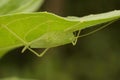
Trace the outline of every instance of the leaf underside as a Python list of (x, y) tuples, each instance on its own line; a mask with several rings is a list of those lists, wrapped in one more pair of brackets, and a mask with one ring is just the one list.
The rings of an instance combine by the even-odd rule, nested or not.
[(27, 13), (14, 14), (2, 16), (0, 16), (0, 54), (1, 56), (7, 52), (8, 51), (14, 48), (22, 46), (28, 46), (32, 48), (49, 48), (59, 46), (66, 44), (71, 43), (75, 40), (75, 38), (73, 34), (74, 31), (80, 30), (93, 26), (107, 22), (115, 20), (119, 18), (120, 18), (120, 10), (115, 10), (117, 11), (113, 11), (105, 13), (100, 14), (90, 15), (83, 17), (80, 18), (76, 17), (67, 18), (61, 17), (51, 13), (45, 12)]

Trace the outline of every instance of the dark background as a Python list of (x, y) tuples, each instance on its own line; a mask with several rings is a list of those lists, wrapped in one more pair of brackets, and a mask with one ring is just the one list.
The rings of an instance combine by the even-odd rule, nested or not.
[[(40, 80), (120, 80), (120, 35), (119, 37), (120, 31), (120, 20), (118, 20), (104, 29), (101, 30), (91, 35), (85, 37), (79, 38), (78, 42), (77, 42), (76, 46), (72, 46), (72, 44), (70, 44), (51, 49), (41, 58), (38, 57), (31, 53), (31, 52), (27, 51), (23, 54), (20, 54), (22, 48), (19, 48), (12, 51), (5, 55), (0, 61), (0, 78), (12, 77), (27, 78), (31, 79), (29, 78)], [(46, 11), (54, 13), (61, 16), (77, 16), (81, 17), (86, 15), (99, 13), (120, 9), (120, 0), (45, 0), (45, 1), (42, 7), (37, 11)], [(93, 28), (86, 29), (82, 31), (83, 34), (91, 31), (94, 30), (94, 26)]]

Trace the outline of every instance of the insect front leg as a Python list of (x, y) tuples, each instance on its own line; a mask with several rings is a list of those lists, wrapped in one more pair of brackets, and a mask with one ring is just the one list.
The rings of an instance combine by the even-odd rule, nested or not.
[(76, 31), (74, 35), (75, 35), (75, 38), (72, 42), (73, 45), (76, 45), (78, 39), (81, 31), (80, 29), (77, 33)]

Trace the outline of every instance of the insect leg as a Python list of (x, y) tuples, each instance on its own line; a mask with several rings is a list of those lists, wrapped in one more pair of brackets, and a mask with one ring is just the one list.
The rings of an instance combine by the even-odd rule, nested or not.
[(21, 52), (22, 53), (23, 53), (27, 50), (28, 46), (27, 46), (23, 47), (23, 48)]
[(47, 48), (41, 53), (40, 54), (35, 51), (32, 49), (28, 47), (27, 49), (29, 50), (39, 57), (41, 57), (50, 49), (48, 48)]
[(76, 35), (75, 33), (75, 38), (72, 42), (73, 45), (76, 45), (78, 39), (81, 31), (80, 29), (77, 33)]
[(24, 53), (29, 47), (29, 42), (28, 44), (24, 46), (21, 52), (22, 53)]

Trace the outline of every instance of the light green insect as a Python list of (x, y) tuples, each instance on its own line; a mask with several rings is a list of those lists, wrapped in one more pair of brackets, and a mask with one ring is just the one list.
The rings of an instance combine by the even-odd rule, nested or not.
[[(0, 55), (2, 55), (8, 51), (17, 47), (24, 46), (25, 46), (22, 51), (23, 52), (27, 49), (28, 49), (38, 56), (40, 57), (49, 49), (53, 47), (55, 47), (71, 43), (74, 45), (76, 44), (77, 40), (79, 37), (80, 31), (86, 28), (100, 24), (107, 22), (109, 22), (117, 19), (120, 18), (120, 12), (118, 9), (117, 11), (113, 11), (106, 13), (91, 15), (79, 18), (77, 17), (66, 18), (58, 16), (54, 14), (46, 12), (32, 13), (25, 14), (23, 13), (19, 14), (15, 14), (3, 16), (0, 17)], [(40, 54), (39, 54), (32, 49), (33, 48), (47, 48)], [(73, 34), (75, 31), (79, 31), (76, 36)], [(102, 27), (102, 28), (106, 26), (106, 25)], [(84, 34), (83, 36), (85, 36)]]

